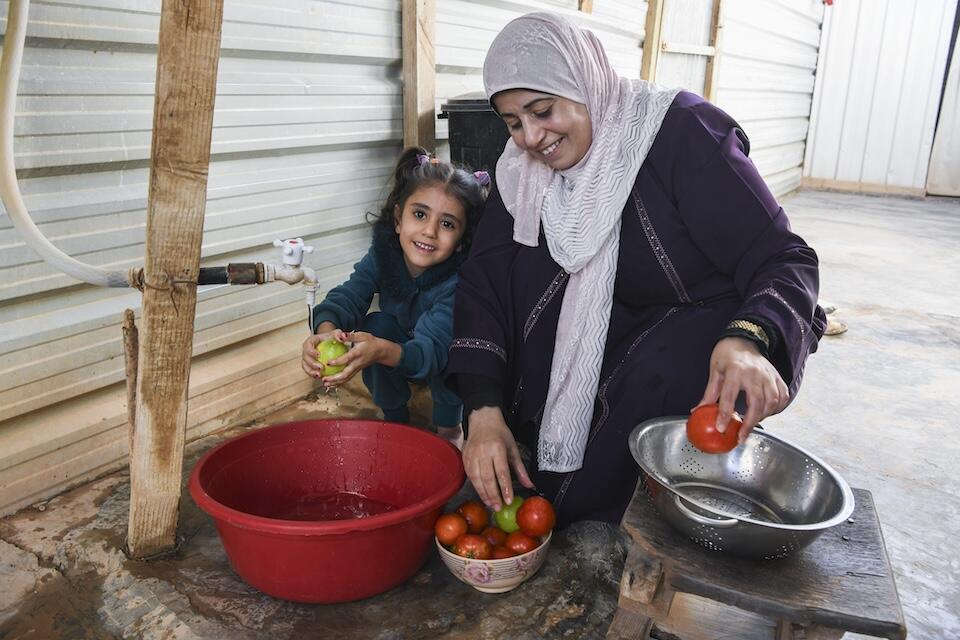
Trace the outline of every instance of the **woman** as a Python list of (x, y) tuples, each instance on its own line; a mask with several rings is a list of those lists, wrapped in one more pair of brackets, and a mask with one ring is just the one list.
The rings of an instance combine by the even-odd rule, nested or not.
[[(696, 95), (617, 77), (596, 37), (552, 14), (533, 13), (514, 20), (494, 39), (483, 66), (487, 96), (512, 135), (497, 165), (495, 185), (456, 291), (454, 338), (447, 371), (465, 403), (469, 434), (463, 450), (465, 470), (482, 500), (494, 510), (512, 499), (512, 472), (525, 487), (535, 487), (554, 502), (561, 524), (585, 518), (618, 522), (635, 488), (638, 470), (627, 448), (627, 436), (637, 424), (652, 417), (688, 413), (696, 404), (719, 403), (721, 428), (742, 396), (745, 412), (741, 440), (762, 419), (783, 409), (798, 390), (806, 357), (815, 350), (825, 319), (817, 305), (818, 265), (816, 253), (791, 231), (788, 220), (749, 159), (747, 138), (730, 117)], [(524, 468), (517, 442), (535, 452), (533, 469)]]

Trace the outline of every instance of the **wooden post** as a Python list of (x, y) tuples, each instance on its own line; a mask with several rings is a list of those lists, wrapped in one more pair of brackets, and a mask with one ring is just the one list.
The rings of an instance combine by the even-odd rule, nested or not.
[(435, 96), (435, 0), (402, 0), (403, 107), (403, 130), (405, 146), (419, 145), (432, 152), (436, 145), (435, 123), (436, 119)]
[(710, 45), (714, 50), (713, 55), (708, 57), (705, 74), (704, 85), (704, 97), (711, 102), (715, 100), (717, 88), (717, 83), (719, 64), (719, 59), (721, 52), (723, 24), (723, 6), (724, 0), (713, 0), (712, 16), (710, 36)]
[(588, 13), (592, 13), (593, 5), (593, 0), (579, 0), (578, 9), (582, 12)]
[(199, 266), (223, 8), (223, 0), (163, 0), (160, 22), (147, 219), (143, 304), (140, 331), (139, 370), (134, 440), (130, 466), (131, 492), (127, 545), (132, 557), (142, 558), (174, 548), (179, 506), (189, 378)]
[(136, 390), (137, 380), (139, 339), (133, 310), (125, 308), (122, 324), (122, 330), (127, 400), (129, 450), (132, 455), (135, 428), (136, 406)]
[(661, 49), (661, 40), (663, 17), (663, 6), (664, 0), (649, 0), (645, 26), (643, 49), (640, 78), (655, 83)]

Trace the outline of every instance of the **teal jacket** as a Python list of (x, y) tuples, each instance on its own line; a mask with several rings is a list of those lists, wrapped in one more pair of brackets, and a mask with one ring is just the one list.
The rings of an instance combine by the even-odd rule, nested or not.
[(415, 279), (409, 275), (395, 234), (386, 232), (377, 227), (374, 233), (374, 241), (369, 251), (354, 267), (354, 271), (346, 282), (330, 290), (323, 301), (314, 307), (313, 331), (326, 320), (345, 331), (357, 330), (368, 312), (375, 294), (379, 294), (379, 309), (393, 317), (411, 339), (401, 345), (402, 353), (398, 368), (408, 379), (427, 380), (441, 374), (446, 365), (453, 332), (453, 307), (458, 269), (464, 257), (458, 252), (443, 263), (433, 266)]

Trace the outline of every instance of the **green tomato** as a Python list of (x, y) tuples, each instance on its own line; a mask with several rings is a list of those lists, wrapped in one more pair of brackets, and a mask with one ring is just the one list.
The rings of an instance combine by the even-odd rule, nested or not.
[(508, 533), (512, 533), (519, 530), (516, 518), (517, 511), (524, 501), (520, 496), (514, 496), (512, 502), (506, 505), (501, 506), (500, 510), (494, 513), (494, 517), (497, 524), (501, 529)]
[(317, 353), (317, 361), (324, 365), (323, 376), (331, 376), (343, 371), (346, 365), (333, 366), (326, 364), (348, 352), (348, 345), (332, 339), (328, 339), (320, 342), (316, 347)]

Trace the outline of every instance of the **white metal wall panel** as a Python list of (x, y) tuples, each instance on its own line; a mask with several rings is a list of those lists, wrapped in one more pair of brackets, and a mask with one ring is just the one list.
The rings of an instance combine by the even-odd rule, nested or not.
[[(620, 74), (629, 77), (639, 77), (642, 52), (640, 46), (647, 7), (645, 1), (613, 0), (595, 0), (592, 15), (578, 11), (576, 0), (561, 2), (540, 2), (528, 0), (437, 0), (436, 51), (437, 79), (436, 85), (437, 113), (447, 100), (466, 93), (483, 91), (482, 66), (486, 52), (493, 39), (503, 26), (515, 17), (537, 10), (549, 10), (565, 16), (593, 31), (602, 42), (611, 62)], [(445, 142), (448, 136), (447, 120), (438, 120), (437, 125), (438, 149), (441, 154), (448, 154)]]
[(751, 140), (751, 157), (773, 193), (781, 196), (800, 186), (804, 152), (811, 108), (823, 15), (822, 0), (724, 0), (724, 25), (718, 71), (716, 103), (741, 124)]
[(883, 192), (923, 193), (957, 0), (927, 0), (920, 2), (845, 0), (827, 10), (811, 130), (803, 175), (810, 185)]
[[(955, 46), (950, 63), (932, 149), (927, 185), (927, 192), (933, 195), (960, 197), (960, 47)], [(960, 39), (960, 25), (954, 37)]]
[[(343, 280), (370, 243), (364, 212), (375, 208), (401, 145), (402, 115), (400, 3), (395, 1), (226, 0), (203, 246), (204, 265), (275, 259), (272, 239), (301, 236), (317, 249), (305, 262), (319, 271), (322, 291)], [(119, 269), (142, 264), (160, 0), (33, 0), (17, 107), (15, 150), (22, 192), (35, 221), (55, 245), (83, 261)], [(139, 309), (140, 293), (82, 286), (46, 265), (24, 244), (0, 208), (0, 476), (7, 487), (0, 496), (1, 513), (22, 482), (39, 492), (49, 491), (30, 469), (62, 464), (52, 475), (59, 487), (123, 458), (126, 439), (117, 425), (108, 428), (100, 411), (113, 412), (113, 403), (123, 399), (123, 370), (119, 323), (123, 308)], [(204, 287), (199, 292), (194, 353), (206, 363), (208, 391), (199, 393), (191, 378), (191, 397), (205, 398), (196, 408), (208, 421), (225, 412), (284, 398), (284, 390), (266, 383), (254, 384), (245, 393), (218, 395), (216, 381), (238, 376), (220, 366), (242, 353), (247, 377), (296, 361), (307, 320), (302, 289), (278, 283), (260, 287)], [(17, 425), (42, 424), (64, 420), (56, 439), (40, 428), (28, 436)], [(305, 377), (297, 378), (287, 369), (282, 377), (290, 382), (286, 400), (303, 394)], [(69, 446), (76, 455), (58, 462), (53, 451)], [(57, 413), (58, 406), (76, 408), (73, 422)], [(0, 29), (5, 30), (6, 2), (0, 2)], [(272, 345), (269, 355), (256, 348), (259, 343)]]

